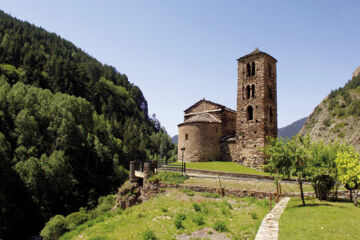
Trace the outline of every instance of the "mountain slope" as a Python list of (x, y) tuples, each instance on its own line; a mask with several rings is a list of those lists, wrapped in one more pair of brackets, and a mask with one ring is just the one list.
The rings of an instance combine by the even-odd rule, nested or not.
[(6, 177), (0, 175), (0, 204), (1, 208), (0, 221), (0, 239), (23, 239), (30, 234), (35, 234), (50, 217), (56, 214), (65, 214), (76, 211), (81, 207), (93, 207), (100, 196), (116, 191), (127, 177), (127, 168), (130, 160), (143, 160), (161, 155), (164, 158), (171, 158), (174, 146), (166, 132), (161, 126), (159, 121), (148, 117), (146, 100), (140, 89), (129, 82), (126, 76), (110, 66), (104, 65), (61, 37), (30, 24), (16, 19), (0, 11), (0, 159), (1, 173), (6, 172)]
[(336, 140), (350, 144), (354, 146), (358, 151), (360, 148), (360, 74), (354, 74), (352, 79), (347, 82), (344, 87), (338, 89), (333, 91), (317, 106), (309, 117), (304, 126), (299, 133), (304, 134), (309, 134), (312, 139), (316, 141), (322, 139), (327, 142), (334, 141)]
[(284, 138), (290, 138), (295, 135), (301, 130), (305, 123), (308, 117), (306, 117), (292, 123), (287, 126), (278, 129), (278, 136)]

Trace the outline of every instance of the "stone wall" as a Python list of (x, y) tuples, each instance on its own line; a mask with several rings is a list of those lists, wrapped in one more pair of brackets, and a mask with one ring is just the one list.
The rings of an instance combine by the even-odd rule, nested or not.
[(210, 123), (202, 122), (196, 123), (184, 123), (179, 126), (178, 145), (178, 159), (181, 160), (182, 158), (182, 153), (181, 148), (185, 147), (184, 156), (184, 162), (194, 162), (211, 161), (220, 160), (220, 149), (221, 127), (221, 123)]
[(221, 112), (220, 117), (222, 124), (222, 137), (223, 137), (235, 134), (236, 130), (236, 112), (231, 111), (226, 109), (225, 109)]
[(233, 140), (229, 140), (221, 142), (221, 147), (220, 145), (221, 151), (221, 160), (224, 161), (235, 161), (239, 159), (239, 155), (238, 144), (237, 144), (235, 139)]

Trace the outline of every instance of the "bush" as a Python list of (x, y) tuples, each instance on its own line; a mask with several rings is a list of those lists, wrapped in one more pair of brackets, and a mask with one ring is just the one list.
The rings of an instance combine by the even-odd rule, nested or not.
[(259, 218), (258, 217), (258, 216), (256, 212), (251, 212), (250, 214), (253, 220), (254, 218), (254, 220)]
[(317, 198), (318, 196), (319, 200), (325, 200), (333, 187), (334, 187), (335, 183), (335, 179), (334, 178), (330, 176), (326, 169), (318, 168), (317, 170), (313, 170), (313, 174), (311, 178), (312, 185), (314, 189)]
[(201, 210), (201, 208), (199, 204), (195, 203), (192, 204), (192, 205), (194, 209), (196, 212), (200, 212)]
[(155, 235), (152, 231), (148, 229), (147, 231), (146, 229), (145, 233), (144, 231), (142, 235), (142, 240), (157, 240), (157, 239)]
[(89, 217), (86, 213), (85, 211), (78, 211), (80, 212), (75, 212), (68, 215), (65, 219), (66, 224), (66, 228), (70, 231), (74, 229), (78, 226), (85, 222), (89, 219)]
[(226, 228), (226, 224), (225, 222), (220, 220), (216, 220), (214, 224), (214, 229), (219, 232), (227, 232), (228, 230), (227, 226)]
[(174, 221), (174, 224), (177, 229), (179, 229), (184, 228), (182, 224), (182, 220), (176, 218)]
[(186, 215), (181, 213), (180, 213), (176, 215), (174, 222), (175, 227), (178, 229), (184, 228), (184, 225), (183, 227), (182, 222), (186, 219)]
[(195, 194), (192, 190), (185, 188), (181, 190), (182, 192), (186, 194), (186, 195), (191, 197), (195, 195)]
[(195, 215), (192, 219), (192, 221), (198, 225), (199, 226), (204, 225), (205, 223), (204, 218), (200, 215)]
[(45, 240), (56, 240), (67, 231), (65, 217), (61, 215), (56, 215), (50, 219), (46, 224), (43, 230), (41, 231), (40, 236)]

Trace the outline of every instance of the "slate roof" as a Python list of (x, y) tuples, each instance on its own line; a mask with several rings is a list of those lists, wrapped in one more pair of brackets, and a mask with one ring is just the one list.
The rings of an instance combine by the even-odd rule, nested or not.
[(238, 60), (237, 58), (238, 61), (252, 56), (261, 55), (266, 55), (268, 56), (277, 62), (277, 60), (275, 58), (268, 54), (259, 50), (257, 47), (254, 51), (244, 56), (239, 58)]
[(197, 114), (193, 116), (192, 116), (184, 121), (184, 123), (199, 122), (204, 122), (217, 123), (221, 123), (221, 121), (220, 120), (216, 118), (212, 115), (208, 113), (200, 113), (202, 114)]

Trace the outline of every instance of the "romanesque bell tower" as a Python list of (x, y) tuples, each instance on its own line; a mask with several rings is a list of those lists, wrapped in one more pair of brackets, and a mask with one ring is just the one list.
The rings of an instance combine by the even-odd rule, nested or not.
[(276, 64), (277, 60), (268, 54), (256, 49), (255, 51), (238, 59), (238, 77), (237, 100), (236, 138), (238, 153), (238, 161), (242, 164), (246, 166), (258, 168), (265, 164), (262, 150), (265, 145), (267, 136), (277, 137), (277, 108), (276, 75)]

